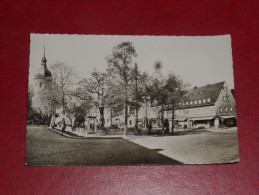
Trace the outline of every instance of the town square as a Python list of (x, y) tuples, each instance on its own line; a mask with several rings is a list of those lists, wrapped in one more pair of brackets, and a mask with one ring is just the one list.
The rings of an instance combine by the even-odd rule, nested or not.
[[(237, 132), (236, 106), (230, 42), (230, 36), (200, 37), (105, 36), (69, 35), (49, 35), (31, 34), (31, 46), (28, 97), (27, 117), (26, 154), (25, 165), (45, 166), (124, 165), (159, 164), (206, 164), (233, 163), (239, 161)], [(86, 59), (83, 52), (88, 52)]]

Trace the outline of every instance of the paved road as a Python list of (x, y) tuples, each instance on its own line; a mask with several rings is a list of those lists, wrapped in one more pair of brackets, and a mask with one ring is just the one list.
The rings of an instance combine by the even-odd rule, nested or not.
[(184, 163), (185, 164), (211, 164), (218, 163), (239, 162), (239, 150), (238, 146), (237, 129), (232, 127), (232, 129), (218, 130), (217, 131), (201, 130), (186, 131), (178, 134), (174, 136), (150, 136), (128, 137), (127, 139), (133, 142), (143, 146), (150, 149), (160, 149), (159, 153)]
[(73, 165), (77, 166), (84, 165), (127, 165), (150, 164), (180, 164), (178, 162), (158, 153), (157, 150), (148, 149), (144, 147), (127, 140), (120, 138), (109, 139), (105, 138), (89, 138), (75, 139), (66, 137), (44, 127), (33, 127), (27, 126), (26, 147), (26, 156), (25, 160), (27, 165), (59, 165), (59, 166), (63, 165), (68, 166)]

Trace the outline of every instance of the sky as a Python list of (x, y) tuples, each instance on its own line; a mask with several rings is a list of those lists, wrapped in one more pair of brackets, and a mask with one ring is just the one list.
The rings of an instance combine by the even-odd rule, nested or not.
[(155, 64), (161, 63), (161, 71), (165, 76), (169, 73), (173, 73), (180, 76), (185, 82), (189, 83), (191, 87), (197, 86), (197, 87), (224, 81), (226, 81), (230, 88), (234, 88), (233, 77), (233, 67), (231, 43), (231, 39), (230, 35), (211, 36), (132, 36), (98, 35), (72, 35), (50, 34), (30, 34), (30, 53), (29, 82), (33, 85), (33, 79), (41, 65), (41, 59), (43, 55), (43, 49), (45, 45), (46, 51), (47, 65), (49, 66), (58, 62), (62, 62), (75, 68), (75, 73), (81, 78), (89, 77), (94, 68), (100, 71), (105, 71), (107, 67), (107, 63), (105, 57), (112, 53), (112, 48), (122, 42), (127, 41), (132, 42), (138, 55), (134, 62), (138, 64), (139, 69), (146, 72), (151, 76), (155, 71)]

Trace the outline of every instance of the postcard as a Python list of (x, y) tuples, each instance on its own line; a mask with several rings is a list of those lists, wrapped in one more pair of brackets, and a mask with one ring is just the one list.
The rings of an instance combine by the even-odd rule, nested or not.
[(169, 165), (234, 163), (239, 161), (239, 153), (237, 131), (237, 123), (231, 40), (231, 35), (209, 36), (133, 36), (111, 35), (78, 35), (56, 34), (30, 34), (29, 72), (26, 145), (25, 164), (29, 166), (57, 166), (138, 165)]

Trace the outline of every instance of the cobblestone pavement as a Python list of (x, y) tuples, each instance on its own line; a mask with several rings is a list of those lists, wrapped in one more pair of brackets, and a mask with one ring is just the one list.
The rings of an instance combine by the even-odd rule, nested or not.
[(127, 139), (135, 143), (143, 146), (150, 149), (160, 149), (159, 153), (169, 157), (177, 160), (185, 164), (207, 164), (235, 162), (239, 162), (239, 153), (237, 133), (237, 128), (230, 128), (232, 129), (216, 130), (211, 131), (202, 129), (200, 130), (195, 130), (187, 132), (179, 133), (174, 136), (143, 136), (127, 137)]
[(34, 165), (38, 166), (47, 165), (71, 166), (73, 165), (77, 166), (86, 165), (127, 165), (150, 164), (180, 164), (179, 162), (158, 153), (157, 150), (148, 149), (130, 141), (120, 138), (85, 138), (77, 139), (66, 137), (44, 127), (27, 126), (26, 147), (26, 155), (25, 159), (26, 165)]

